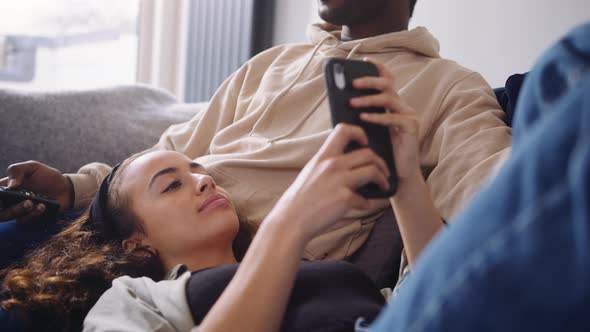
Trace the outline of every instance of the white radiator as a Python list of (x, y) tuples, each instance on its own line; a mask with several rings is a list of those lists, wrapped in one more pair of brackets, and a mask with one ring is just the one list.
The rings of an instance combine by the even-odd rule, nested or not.
[(187, 70), (185, 90), (185, 102), (197, 102), (208, 101), (216, 90), (226, 78), (252, 56), (270, 45), (272, 37), (272, 18), (274, 14), (274, 0), (191, 0), (190, 5), (189, 26), (187, 58)]

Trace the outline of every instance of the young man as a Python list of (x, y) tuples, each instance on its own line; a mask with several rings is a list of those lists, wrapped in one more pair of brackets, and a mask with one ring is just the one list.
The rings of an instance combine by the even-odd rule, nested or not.
[[(359, 59), (370, 57), (384, 63), (394, 74), (398, 93), (416, 112), (420, 121), (421, 160), (423, 172), (442, 218), (447, 219), (457, 212), (492, 171), (510, 145), (510, 130), (503, 121), (504, 115), (490, 87), (480, 75), (440, 57), (438, 41), (424, 28), (406, 31), (415, 3), (411, 0), (318, 0), (320, 16), (328, 23), (312, 25), (308, 31), (309, 44), (277, 46), (254, 57), (226, 80), (213, 97), (207, 110), (197, 115), (189, 122), (173, 126), (166, 131), (154, 148), (180, 151), (206, 167), (220, 185), (229, 191), (242, 214), (254, 222), (260, 222), (284, 191), (325, 140), (332, 128), (324, 84), (323, 67), (326, 59), (333, 57)], [(84, 208), (93, 196), (99, 182), (111, 169), (107, 165), (95, 163), (82, 167), (78, 173), (64, 176), (57, 171), (36, 163), (24, 163), (12, 166), (8, 173), (13, 179), (11, 184), (59, 198), (65, 210)], [(387, 207), (387, 200), (375, 200), (369, 209), (350, 211), (346, 218), (329, 231), (313, 240), (305, 251), (305, 257), (312, 259), (340, 259), (351, 255), (363, 244), (374, 224)], [(0, 213), (0, 221), (16, 217), (33, 218), (40, 213), (21, 206)]]

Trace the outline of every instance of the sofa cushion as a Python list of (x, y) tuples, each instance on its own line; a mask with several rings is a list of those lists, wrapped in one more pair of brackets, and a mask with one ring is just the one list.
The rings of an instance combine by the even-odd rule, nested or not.
[(65, 172), (76, 172), (80, 166), (96, 161), (113, 164), (136, 152), (141, 151), (155, 144), (164, 130), (172, 124), (186, 121), (203, 108), (205, 104), (181, 104), (172, 96), (164, 91), (140, 85), (133, 85), (94, 90), (59, 92), (22, 92), (10, 90), (0, 90), (0, 142), (2, 142), (2, 152), (0, 156), (0, 175), (12, 163), (30, 160), (37, 160)]

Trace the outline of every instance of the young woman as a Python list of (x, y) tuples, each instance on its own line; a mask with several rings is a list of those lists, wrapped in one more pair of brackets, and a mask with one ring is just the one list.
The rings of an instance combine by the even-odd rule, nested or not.
[[(59, 329), (78, 330), (89, 309), (94, 305), (84, 323), (85, 330), (188, 330), (197, 324), (202, 331), (303, 331), (311, 330), (350, 331), (359, 317), (370, 321), (377, 315), (384, 301), (373, 284), (354, 266), (340, 262), (301, 262), (302, 251), (309, 240), (327, 229), (350, 209), (367, 207), (371, 202), (356, 194), (356, 188), (373, 181), (386, 191), (389, 172), (384, 161), (368, 148), (345, 154), (342, 149), (352, 140), (367, 145), (366, 134), (359, 127), (339, 125), (289, 188), (263, 222), (244, 257), (246, 221), (241, 222), (228, 194), (216, 184), (203, 167), (177, 152), (159, 151), (131, 157), (113, 170), (102, 184), (87, 214), (32, 255), (25, 266), (8, 272), (3, 285), (3, 307), (19, 312), (35, 321), (51, 322)], [(351, 100), (353, 107), (385, 107), (391, 112), (384, 114), (361, 114), (362, 120), (390, 127), (399, 182), (397, 194), (390, 200), (397, 217), (410, 265), (442, 225), (433, 205), (420, 170), (418, 141), (419, 129), (413, 110), (398, 97), (394, 89), (392, 76), (381, 64), (376, 63), (382, 76), (361, 78), (354, 82), (355, 88), (380, 90), (380, 94)]]

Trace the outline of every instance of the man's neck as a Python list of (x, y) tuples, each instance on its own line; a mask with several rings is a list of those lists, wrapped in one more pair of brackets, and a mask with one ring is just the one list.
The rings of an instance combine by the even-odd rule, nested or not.
[(389, 33), (403, 31), (408, 29), (408, 22), (401, 22), (398, 24), (392, 24), (390, 21), (382, 26), (372, 23), (361, 25), (346, 25), (342, 27), (342, 33), (341, 37), (342, 41), (348, 41), (367, 38)]
[(403, 31), (408, 29), (410, 19), (408, 15), (409, 11), (408, 2), (402, 2), (390, 1), (385, 3), (385, 7), (381, 8), (380, 13), (369, 19), (365, 19), (363, 23), (349, 24), (345, 24), (342, 29), (341, 41), (347, 41), (372, 37), (389, 33)]

